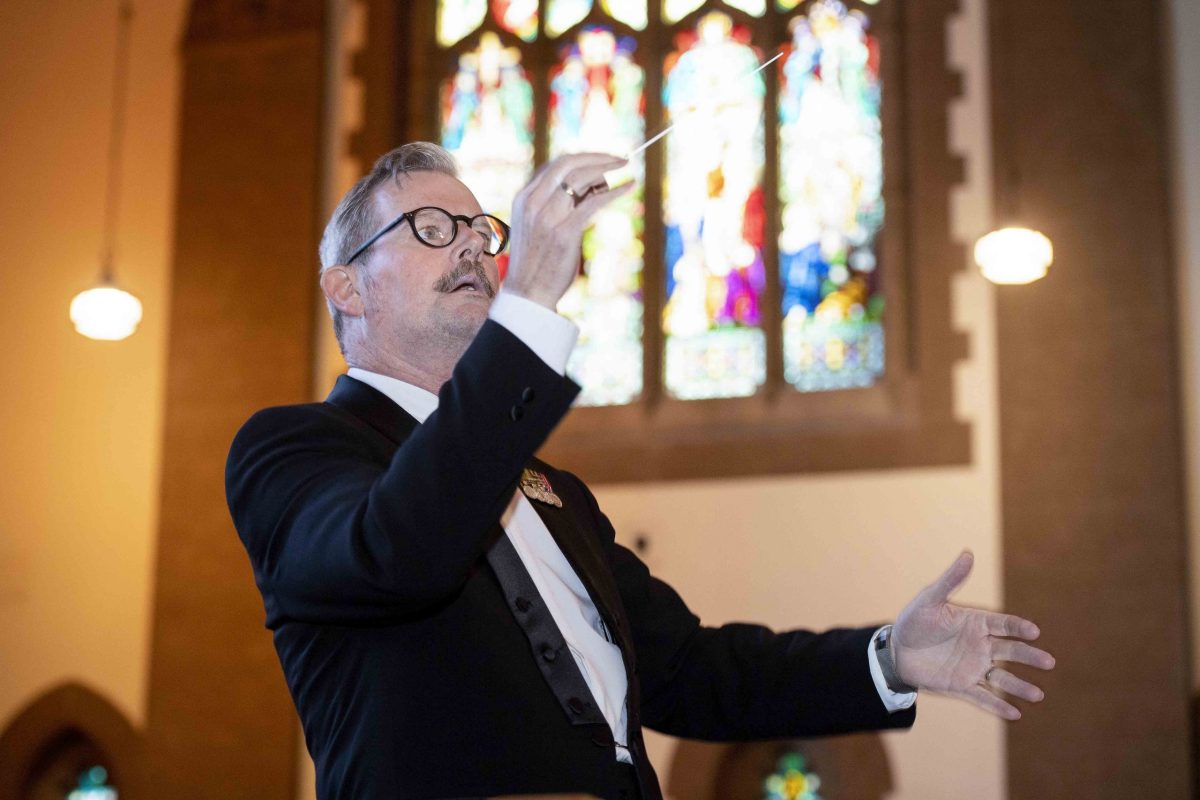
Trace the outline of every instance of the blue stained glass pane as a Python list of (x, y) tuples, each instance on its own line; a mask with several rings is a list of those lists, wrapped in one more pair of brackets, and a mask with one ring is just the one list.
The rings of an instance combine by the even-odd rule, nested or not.
[(669, 394), (682, 400), (752, 395), (765, 380), (765, 338), (761, 326), (761, 301), (766, 279), (763, 258), (764, 200), (761, 181), (764, 166), (763, 129), (764, 80), (755, 70), (761, 62), (746, 30), (733, 24), (727, 15), (713, 12), (703, 16), (696, 29), (677, 36), (677, 50), (667, 59), (664, 104), (667, 118), (678, 125), (668, 139), (664, 195), (666, 301), (662, 322), (665, 335), (665, 383)]
[(883, 295), (876, 247), (884, 221), (880, 59), (879, 42), (868, 33), (869, 21), (863, 13), (849, 10), (838, 0), (817, 0), (791, 22), (792, 37), (781, 60), (779, 114), (781, 230), (779, 242), (782, 291), (784, 378), (801, 392), (871, 386), (884, 371)]

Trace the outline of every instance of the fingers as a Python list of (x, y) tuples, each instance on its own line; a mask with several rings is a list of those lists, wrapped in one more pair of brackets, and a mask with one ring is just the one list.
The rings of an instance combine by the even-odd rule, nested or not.
[(922, 592), (925, 601), (932, 604), (944, 603), (949, 599), (950, 595), (960, 587), (969, 575), (973, 566), (973, 554), (968, 550), (964, 550), (941, 576)]
[(986, 685), (1008, 694), (1030, 702), (1041, 702), (1044, 698), (1044, 692), (1036, 686), (1014, 675), (1001, 667), (992, 667), (986, 676)]
[(1040, 635), (1040, 630), (1037, 625), (1030, 621), (1010, 614), (995, 612), (987, 612), (985, 622), (989, 635), (995, 636), (1012, 637), (1029, 640), (1036, 640)]
[(1022, 642), (1009, 639), (994, 639), (992, 647), (993, 660), (1000, 661), (1018, 663), (1044, 670), (1052, 669), (1056, 663), (1054, 657), (1045, 651)]
[(980, 708), (1004, 719), (1014, 721), (1021, 718), (1021, 713), (1017, 708), (981, 686), (972, 686), (962, 694), (968, 700)]
[(635, 183), (631, 181), (612, 189), (602, 189), (594, 191), (584, 197), (577, 205), (570, 217), (575, 221), (583, 224), (602, 207), (612, 202), (617, 198), (626, 194), (633, 189)]
[(560, 156), (547, 163), (531, 182), (527, 188), (531, 199), (545, 201), (555, 192), (567, 195), (562, 186), (569, 186), (577, 195), (581, 195), (588, 187), (596, 185), (606, 185), (603, 176), (605, 172), (618, 168), (626, 163), (625, 159), (605, 154), (591, 153), (578, 153)]

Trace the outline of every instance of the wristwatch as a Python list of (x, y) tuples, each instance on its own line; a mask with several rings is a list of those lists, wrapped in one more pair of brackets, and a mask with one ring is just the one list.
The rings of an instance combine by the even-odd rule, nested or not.
[(917, 688), (904, 683), (899, 677), (897, 672), (892, 645), (892, 625), (887, 625), (880, 630), (873, 640), (873, 644), (879, 665), (886, 684), (892, 692), (902, 694), (916, 692)]

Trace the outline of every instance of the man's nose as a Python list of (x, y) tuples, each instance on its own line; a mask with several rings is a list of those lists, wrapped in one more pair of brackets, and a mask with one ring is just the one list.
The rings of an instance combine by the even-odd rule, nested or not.
[(454, 244), (454, 254), (457, 260), (468, 259), (474, 261), (480, 260), (485, 244), (483, 236), (469, 226), (460, 224), (457, 238)]

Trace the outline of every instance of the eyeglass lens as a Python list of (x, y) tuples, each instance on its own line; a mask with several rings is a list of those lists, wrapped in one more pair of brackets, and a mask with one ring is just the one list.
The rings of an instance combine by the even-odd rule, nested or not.
[[(423, 208), (414, 213), (413, 224), (418, 236), (426, 243), (434, 247), (445, 247), (452, 243), (455, 237), (455, 220), (445, 211), (435, 208)], [(481, 215), (472, 219), (470, 228), (484, 239), (484, 252), (490, 255), (496, 255), (505, 243), (505, 236), (501, 222), (487, 215)]]

